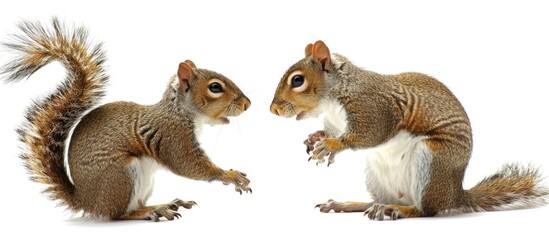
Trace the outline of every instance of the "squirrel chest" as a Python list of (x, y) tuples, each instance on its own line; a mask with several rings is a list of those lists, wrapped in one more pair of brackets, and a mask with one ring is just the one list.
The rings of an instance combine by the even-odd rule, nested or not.
[(335, 137), (338, 137), (347, 132), (348, 122), (347, 116), (347, 112), (341, 104), (335, 100), (325, 100), (318, 106), (319, 112), (324, 113), (324, 123), (326, 131), (331, 135)]

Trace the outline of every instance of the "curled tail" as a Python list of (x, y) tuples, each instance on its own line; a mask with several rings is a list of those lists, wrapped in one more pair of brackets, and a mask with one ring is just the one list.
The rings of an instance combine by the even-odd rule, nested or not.
[(51, 26), (47, 27), (39, 23), (25, 21), (19, 24), (20, 34), (14, 35), (15, 43), (5, 43), (4, 46), (14, 51), (17, 55), (15, 59), (9, 63), (1, 70), (0, 74), (5, 75), (7, 82), (18, 81), (29, 77), (35, 72), (52, 61), (57, 59), (67, 70), (67, 76), (64, 82), (51, 94), (46, 98), (36, 102), (27, 110), (26, 120), (17, 131), (20, 136), (20, 140), (26, 145), (26, 149), (21, 155), (33, 181), (49, 185), (45, 191), (51, 199), (58, 200), (68, 207), (75, 210), (80, 208), (74, 197), (74, 186), (70, 180), (66, 171), (64, 161), (64, 154), (65, 144), (71, 129), (84, 114), (93, 107), (103, 95), (103, 88), (108, 78), (103, 68), (105, 57), (101, 45), (89, 46), (86, 29), (78, 28), (71, 30), (65, 28), (55, 17)]
[(503, 166), (499, 171), (483, 180), (466, 192), (471, 202), (472, 211), (492, 211), (518, 209), (541, 206), (547, 203), (547, 199), (549, 195), (549, 189), (541, 185), (542, 178), (537, 168), (530, 166), (522, 167), (515, 164), (509, 164)]

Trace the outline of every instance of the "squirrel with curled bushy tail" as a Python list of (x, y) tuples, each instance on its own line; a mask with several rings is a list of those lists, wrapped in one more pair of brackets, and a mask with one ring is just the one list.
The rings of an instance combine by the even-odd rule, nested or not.
[[(14, 36), (17, 42), (4, 44), (10, 49), (18, 53), (18, 57), (4, 67), (2, 73), (7, 75), (7, 82), (23, 80), (52, 61), (59, 61), (67, 70), (67, 76), (63, 84), (45, 99), (33, 105), (27, 112), (27, 120), (18, 131), (21, 141), (27, 146), (22, 158), (34, 181), (50, 185), (45, 191), (52, 198), (76, 212), (82, 212), (87, 215), (114, 220), (137, 219), (149, 219), (155, 221), (164, 218), (171, 220), (180, 217), (179, 207), (190, 209), (196, 202), (176, 199), (166, 204), (147, 206), (146, 201), (151, 196), (155, 171), (164, 168), (180, 176), (196, 180), (217, 181), (234, 185), (237, 192), (251, 192), (246, 174), (235, 170), (224, 170), (213, 164), (198, 143), (197, 135), (203, 124), (228, 124), (230, 116), (238, 116), (249, 108), (250, 101), (233, 82), (221, 74), (196, 67), (192, 61), (187, 60), (179, 64), (177, 73), (170, 81), (162, 99), (156, 105), (144, 106), (129, 102), (113, 102), (94, 108), (104, 94), (104, 87), (108, 78), (104, 69), (105, 55), (100, 44), (92, 46), (87, 42), (87, 31), (83, 28), (69, 29), (54, 18), (51, 26), (26, 21), (18, 25), (22, 33)], [(64, 151), (68, 147), (68, 167), (70, 171), (70, 179), (64, 163)], [(70, 143), (66, 147), (66, 141), (70, 136)]]
[(546, 203), (549, 190), (540, 184), (541, 177), (537, 168), (510, 163), (469, 190), (463, 190), (462, 183), (472, 148), (472, 136), (470, 122), (464, 108), (450, 90), (437, 80), (424, 74), (411, 72), (392, 75), (384, 75), (358, 68), (343, 56), (331, 53), (323, 41), (305, 46), (305, 58), (292, 65), (283, 76), (277, 88), (270, 109), (273, 114), (284, 117), (296, 116), (297, 120), (324, 115), (324, 129), (309, 135), (305, 142), (307, 152), (317, 164), (322, 163), (328, 158), (328, 166), (333, 163), (337, 153), (347, 149), (367, 149), (366, 185), (373, 202), (342, 202), (331, 200), (317, 205), (321, 212), (363, 212), (369, 219), (377, 220), (432, 216), (440, 214), (503, 210), (538, 206)]

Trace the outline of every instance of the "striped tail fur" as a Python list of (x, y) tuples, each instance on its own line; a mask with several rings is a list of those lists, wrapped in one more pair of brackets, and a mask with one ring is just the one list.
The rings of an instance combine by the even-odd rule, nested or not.
[(517, 164), (507, 164), (494, 174), (487, 177), (466, 192), (470, 201), (469, 211), (493, 211), (519, 209), (537, 207), (546, 204), (549, 194), (549, 189), (545, 186), (541, 184), (542, 178), (538, 169), (532, 166), (520, 166)]
[(97, 104), (104, 92), (104, 86), (108, 79), (103, 67), (105, 56), (100, 44), (90, 45), (87, 39), (87, 31), (84, 27), (68, 29), (54, 17), (49, 27), (37, 22), (22, 21), (18, 26), (20, 33), (14, 35), (13, 42), (2, 44), (16, 53), (15, 59), (7, 64), (0, 70), (0, 74), (4, 75), (6, 82), (15, 82), (27, 78), (44, 66), (55, 60), (60, 62), (67, 70), (67, 75), (64, 81), (54, 92), (44, 99), (35, 102), (27, 111), (26, 120), (17, 131), (26, 148), (20, 156), (34, 181), (48, 185), (44, 192), (53, 200), (58, 200), (70, 209), (76, 210), (80, 208), (74, 197), (74, 186), (70, 180), (66, 171), (64, 161), (64, 149), (70, 131), (83, 115)]

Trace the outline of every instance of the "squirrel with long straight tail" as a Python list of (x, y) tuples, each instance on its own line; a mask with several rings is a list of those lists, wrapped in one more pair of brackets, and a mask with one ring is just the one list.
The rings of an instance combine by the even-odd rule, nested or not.
[(450, 90), (437, 80), (424, 74), (411, 72), (392, 75), (385, 75), (361, 69), (339, 54), (332, 54), (322, 40), (306, 46), (305, 57), (289, 68), (280, 81), (270, 107), (271, 113), (284, 117), (295, 117), (299, 120), (324, 114), (324, 129), (309, 135), (305, 142), (307, 152), (319, 165), (327, 156), (329, 165), (333, 163), (337, 153), (347, 149), (367, 149), (366, 185), (373, 202), (342, 202), (331, 200), (317, 205), (321, 212), (363, 212), (369, 219), (376, 220), (434, 216), (438, 214), (504, 210), (539, 206), (546, 203), (549, 190), (540, 184), (541, 179), (538, 168), (509, 164), (468, 190), (463, 190), (462, 183), (466, 167), (471, 156), (472, 138), (470, 122), (464, 108)]
[[(224, 170), (213, 164), (198, 143), (197, 134), (203, 124), (228, 124), (230, 116), (238, 116), (249, 108), (251, 102), (232, 81), (216, 72), (198, 68), (189, 60), (180, 63), (176, 74), (169, 83), (163, 97), (157, 104), (145, 106), (129, 102), (115, 102), (96, 107), (103, 94), (107, 76), (104, 69), (105, 55), (100, 44), (91, 46), (87, 39), (87, 31), (83, 28), (68, 29), (54, 18), (50, 27), (37, 23), (23, 21), (19, 26), (22, 33), (14, 36), (17, 42), (4, 44), (19, 55), (5, 66), (1, 74), (7, 75), (7, 82), (18, 81), (28, 77), (52, 61), (59, 61), (67, 70), (67, 78), (52, 94), (32, 106), (27, 113), (27, 120), (18, 131), (21, 141), (27, 146), (22, 158), (34, 181), (50, 185), (45, 191), (51, 199), (58, 200), (70, 210), (92, 216), (114, 220), (137, 219), (149, 219), (155, 221), (164, 218), (171, 220), (180, 217), (179, 207), (190, 209), (196, 202), (176, 199), (166, 204), (150, 206), (145, 204), (152, 192), (154, 174), (159, 169), (164, 168), (180, 176), (195, 180), (216, 181), (234, 185), (237, 192), (251, 192), (246, 174), (235, 170)], [(64, 153), (68, 149), (68, 167), (70, 171), (70, 179), (66, 169)], [(70, 136), (70, 144), (65, 145)]]

